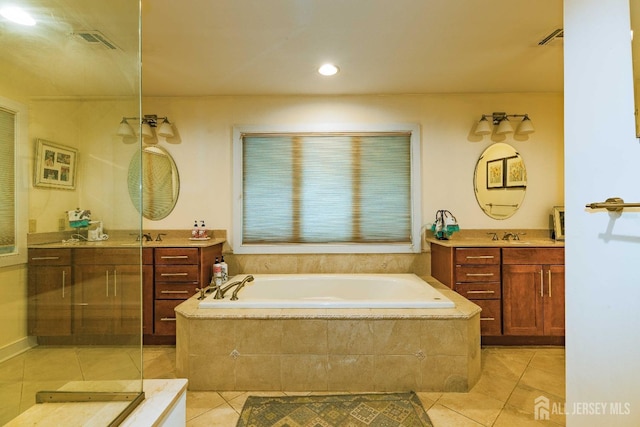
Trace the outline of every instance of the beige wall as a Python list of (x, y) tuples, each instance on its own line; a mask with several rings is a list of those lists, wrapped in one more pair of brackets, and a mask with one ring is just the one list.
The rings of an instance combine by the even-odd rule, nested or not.
[[(180, 134), (181, 145), (162, 143), (173, 155), (178, 165), (182, 185), (179, 202), (174, 212), (164, 220), (147, 224), (149, 228), (189, 228), (194, 219), (204, 219), (208, 226), (228, 230), (231, 241), (232, 138), (231, 133), (233, 124), (276, 124), (412, 122), (421, 124), (422, 134), (423, 223), (431, 222), (436, 210), (446, 208), (455, 213), (462, 228), (548, 228), (548, 216), (553, 205), (563, 204), (563, 128), (562, 117), (563, 99), (561, 94), (478, 94), (442, 95), (312, 97), (213, 97), (191, 98), (146, 98), (143, 102), (144, 112), (169, 116)], [(473, 176), (477, 158), (492, 141), (488, 136), (481, 138), (471, 134), (482, 113), (505, 111), (509, 113), (529, 113), (537, 130), (525, 140), (514, 140), (513, 135), (492, 142), (509, 142), (523, 155), (528, 172), (529, 185), (522, 209), (510, 219), (497, 221), (486, 216), (477, 205), (473, 190)]]

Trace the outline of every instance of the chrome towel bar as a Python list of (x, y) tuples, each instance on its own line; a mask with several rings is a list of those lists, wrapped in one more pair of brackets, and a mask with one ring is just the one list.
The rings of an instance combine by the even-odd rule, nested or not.
[(598, 202), (587, 204), (586, 207), (592, 209), (598, 209), (602, 208), (606, 209), (611, 212), (622, 212), (624, 208), (633, 207), (640, 207), (640, 203), (625, 203), (623, 199), (618, 197), (612, 197), (614, 198), (609, 198), (604, 202)]

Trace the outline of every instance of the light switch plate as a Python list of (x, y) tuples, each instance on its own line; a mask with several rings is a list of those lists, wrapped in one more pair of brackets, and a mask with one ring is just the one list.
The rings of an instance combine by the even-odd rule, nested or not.
[(58, 230), (60, 231), (64, 231), (66, 226), (65, 219), (63, 218), (59, 218), (58, 223)]

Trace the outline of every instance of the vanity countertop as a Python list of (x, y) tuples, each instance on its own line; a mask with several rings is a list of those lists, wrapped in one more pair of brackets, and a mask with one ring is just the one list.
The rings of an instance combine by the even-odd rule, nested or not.
[[(549, 230), (462, 230), (453, 234), (449, 240), (440, 240), (434, 237), (430, 231), (427, 231), (426, 242), (436, 244), (447, 247), (497, 247), (506, 248), (511, 247), (515, 248), (522, 247), (564, 247), (564, 241), (559, 241), (551, 238)], [(506, 232), (516, 233), (520, 233), (519, 240), (501, 240)], [(497, 234), (498, 240), (492, 240), (493, 233)]]
[[(136, 231), (124, 231), (118, 231), (108, 232), (109, 237), (107, 240), (93, 241), (86, 241), (81, 238), (71, 242), (71, 235), (77, 233), (68, 231), (51, 233), (37, 233), (28, 235), (28, 248), (136, 248), (140, 247), (147, 248), (196, 247), (205, 247), (214, 246), (226, 242), (226, 237), (224, 232), (220, 233), (214, 231), (209, 239), (204, 240), (196, 239), (189, 239), (189, 230), (153, 230), (148, 233), (152, 236), (152, 241), (136, 240)], [(162, 233), (161, 240), (156, 240), (159, 233)]]

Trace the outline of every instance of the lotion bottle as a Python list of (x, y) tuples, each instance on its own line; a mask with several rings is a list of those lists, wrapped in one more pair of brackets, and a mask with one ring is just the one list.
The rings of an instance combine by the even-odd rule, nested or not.
[(192, 238), (198, 238), (199, 231), (198, 228), (197, 221), (194, 220), (194, 225), (192, 231)]
[(228, 265), (224, 260), (224, 256), (221, 256), (221, 260), (220, 263), (221, 267), (222, 281), (223, 283), (227, 281), (228, 279)]

